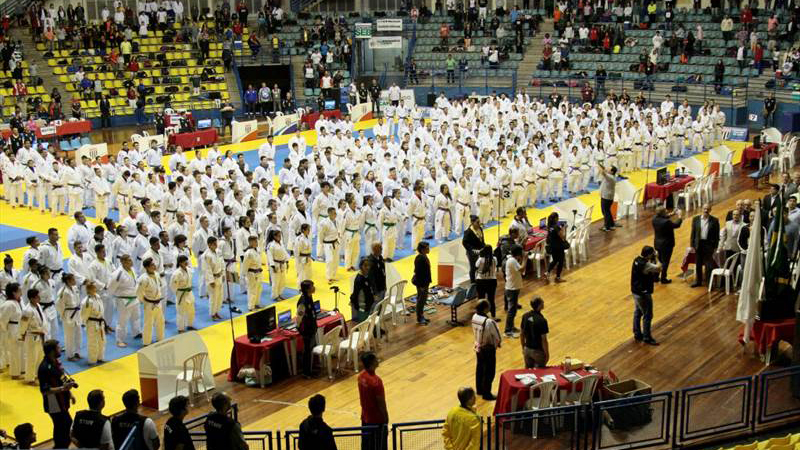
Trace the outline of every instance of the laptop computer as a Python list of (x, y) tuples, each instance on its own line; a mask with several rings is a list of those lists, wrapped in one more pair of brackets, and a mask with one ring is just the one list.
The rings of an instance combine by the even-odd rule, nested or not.
[(292, 314), (290, 310), (288, 310), (278, 314), (278, 325), (280, 328), (289, 330), (296, 329), (296, 325), (292, 319)]

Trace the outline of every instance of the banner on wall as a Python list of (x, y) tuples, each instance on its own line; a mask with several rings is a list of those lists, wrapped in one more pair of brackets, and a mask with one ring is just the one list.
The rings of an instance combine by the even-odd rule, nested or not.
[(369, 43), (369, 48), (374, 50), (375, 49), (402, 49), (402, 36), (386, 36), (384, 37), (374, 37), (370, 38)]
[(352, 119), (356, 122), (367, 120), (372, 118), (372, 102), (366, 102), (364, 103), (360, 103), (356, 105), (351, 105), (349, 113)]
[(157, 147), (165, 147), (165, 140), (164, 135), (150, 135), (144, 136), (137, 134), (131, 135), (131, 141), (139, 144), (140, 151), (144, 151), (150, 148), (150, 143), (155, 140)]
[(293, 114), (277, 116), (271, 120), (271, 129), (274, 136), (293, 133), (299, 131), (298, 126), (300, 118), (299, 114), (295, 113)]
[(377, 19), (377, 31), (382, 32), (402, 32), (403, 28), (403, 19)]
[(76, 151), (75, 155), (77, 161), (81, 161), (82, 157), (85, 156), (94, 161), (96, 158), (101, 157), (108, 155), (108, 149), (106, 143), (101, 143), (99, 144), (89, 144), (83, 145)]
[(368, 39), (372, 37), (372, 23), (354, 23), (354, 35), (356, 39)]
[(731, 127), (723, 127), (723, 140), (742, 142), (748, 141), (747, 140), (748, 131), (747, 128)]
[(250, 120), (248, 121), (236, 121), (232, 122), (232, 143), (236, 143), (249, 141), (257, 139), (258, 133), (258, 120)]

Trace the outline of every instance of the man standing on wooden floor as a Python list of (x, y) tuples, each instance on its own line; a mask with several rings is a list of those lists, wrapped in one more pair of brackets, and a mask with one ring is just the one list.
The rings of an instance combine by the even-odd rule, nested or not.
[(662, 266), (660, 281), (664, 284), (672, 283), (668, 276), (668, 268), (675, 244), (674, 230), (680, 227), (682, 223), (682, 214), (680, 208), (670, 213), (663, 207), (659, 207), (655, 215), (652, 220), (652, 224), (654, 231), (654, 247), (658, 253), (659, 259)]
[(389, 420), (384, 388), (381, 378), (374, 373), (379, 364), (377, 356), (371, 352), (367, 352), (361, 355), (361, 360), (364, 370), (358, 375), (358, 385), (361, 408), (361, 415), (362, 427), (374, 426), (378, 429), (362, 436), (362, 450), (387, 450), (387, 432)]
[(659, 345), (651, 335), (651, 325), (653, 314), (653, 303), (652, 296), (655, 281), (658, 277), (662, 268), (658, 260), (658, 255), (653, 247), (644, 246), (640, 256), (636, 257), (632, 265), (631, 280), (631, 290), (635, 305), (633, 320), (633, 329), (634, 339), (650, 345)]
[(481, 443), (481, 419), (474, 409), (476, 398), (475, 391), (469, 387), (461, 387), (458, 392), (458, 397), (460, 405), (451, 409), (447, 416), (443, 429), (443, 434), (444, 446), (446, 450), (479, 450)]

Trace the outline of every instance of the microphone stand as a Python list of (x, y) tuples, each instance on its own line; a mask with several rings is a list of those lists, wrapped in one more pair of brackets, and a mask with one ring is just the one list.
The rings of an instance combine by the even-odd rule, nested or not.
[(330, 289), (334, 292), (335, 300), (335, 306), (333, 310), (335, 312), (339, 313), (340, 311), (338, 307), (338, 296), (340, 293), (344, 294), (344, 292), (341, 292), (339, 288), (336, 286), (331, 286)]

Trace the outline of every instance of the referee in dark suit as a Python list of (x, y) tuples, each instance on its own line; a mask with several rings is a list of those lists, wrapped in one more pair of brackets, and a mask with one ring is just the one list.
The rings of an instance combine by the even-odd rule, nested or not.
[(719, 220), (710, 214), (711, 210), (711, 206), (707, 204), (703, 206), (703, 213), (693, 218), (690, 243), (695, 252), (696, 262), (696, 272), (695, 281), (692, 287), (698, 287), (703, 285), (703, 268), (710, 276), (710, 272), (713, 268), (713, 255), (718, 246), (720, 234), (720, 229)]
[(674, 230), (680, 227), (682, 223), (682, 214), (680, 208), (670, 214), (664, 207), (660, 207), (651, 221), (654, 231), (654, 247), (657, 251), (659, 261), (662, 265), (660, 279), (661, 283), (666, 284), (672, 282), (667, 276), (669, 263), (672, 255), (675, 244)]

